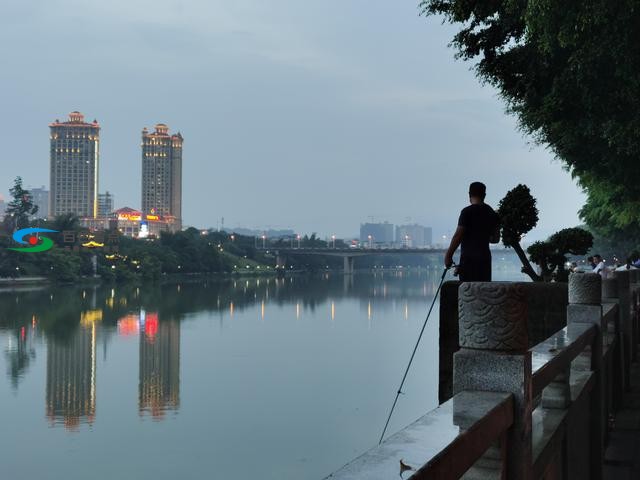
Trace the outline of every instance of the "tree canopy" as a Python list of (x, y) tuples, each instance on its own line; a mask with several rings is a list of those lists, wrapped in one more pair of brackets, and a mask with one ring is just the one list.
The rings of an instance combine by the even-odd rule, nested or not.
[[(529, 257), (527, 258), (520, 242), (537, 224), (539, 219), (536, 199), (531, 195), (530, 190), (526, 185), (519, 184), (508, 192), (499, 203), (498, 214), (500, 218), (502, 240), (505, 247), (513, 248), (523, 265), (522, 272), (528, 275), (533, 281), (568, 281), (568, 273), (565, 267), (569, 255), (585, 255), (593, 245), (593, 237), (591, 233), (581, 228), (569, 228), (558, 231), (552, 235), (546, 240), (533, 243), (527, 250)], [(539, 268), (539, 273), (533, 269), (531, 262), (535, 263)]]
[(498, 211), (498, 215), (500, 219), (502, 241), (505, 247), (514, 249), (520, 260), (523, 266), (523, 271), (535, 281), (540, 280), (540, 278), (536, 273), (528, 260), (520, 243), (523, 237), (537, 225), (539, 219), (536, 199), (531, 195), (530, 190), (526, 185), (519, 184), (507, 193), (503, 199), (499, 202)]
[(516, 115), (522, 130), (550, 148), (586, 191), (589, 199), (580, 214), (594, 230), (639, 234), (640, 169), (635, 167), (640, 148), (640, 0), (583, 0), (579, 2), (559, 2), (555, 0), (424, 0), (419, 3), (424, 15), (443, 15), (445, 21), (461, 26), (452, 41), (460, 59), (476, 61), (476, 72), (481, 80), (496, 87), (507, 104), (508, 111)]
[(29, 191), (24, 189), (21, 177), (17, 177), (14, 181), (14, 185), (10, 190), (12, 200), (8, 203), (5, 214), (4, 223), (4, 227), (7, 232), (11, 233), (16, 230), (29, 226), (30, 216), (35, 215), (38, 210), (38, 206), (33, 204), (32, 197)]

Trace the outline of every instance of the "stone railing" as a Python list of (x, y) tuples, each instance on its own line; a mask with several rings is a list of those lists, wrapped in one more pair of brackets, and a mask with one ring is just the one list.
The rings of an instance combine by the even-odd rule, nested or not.
[(463, 283), (458, 287), (459, 349), (453, 356), (452, 398), (327, 478), (343, 480), (352, 479), (390, 479), (400, 474), (402, 478), (421, 479), (537, 479), (544, 478), (601, 479), (608, 421), (618, 404), (628, 382), (629, 366), (636, 352), (639, 279), (636, 272), (617, 272), (614, 278), (602, 281), (597, 274), (574, 274), (570, 276), (566, 309), (566, 325), (535, 345), (530, 346), (531, 318), (526, 287), (521, 283)]

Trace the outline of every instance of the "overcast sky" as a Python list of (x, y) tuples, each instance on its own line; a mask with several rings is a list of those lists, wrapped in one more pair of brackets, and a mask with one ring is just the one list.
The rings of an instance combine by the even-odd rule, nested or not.
[(436, 237), (455, 229), (458, 211), (466, 205), (468, 182), (480, 179), (488, 185), (488, 203), (495, 205), (508, 189), (526, 182), (539, 202), (541, 222), (532, 238), (544, 237), (558, 229), (578, 224), (577, 211), (585, 198), (558, 162), (520, 133), (493, 89), (480, 86), (468, 64), (454, 60), (454, 51), (447, 46), (455, 30), (437, 20), (418, 17), (418, 0), (327, 0), (320, 2), (293, 0), (127, 0), (31, 0), (27, 2), (3, 2), (0, 18), (2, 182), (0, 190), (6, 195), (14, 177), (20, 174), (28, 186), (49, 185), (48, 123), (77, 109), (101, 124), (100, 191), (114, 192), (117, 206), (140, 207), (141, 162), (140, 131), (162, 121), (185, 136), (183, 168), (183, 213), (185, 225), (214, 228), (224, 215), (226, 226), (291, 228), (303, 233), (354, 235), (363, 221), (417, 222), (433, 226)]

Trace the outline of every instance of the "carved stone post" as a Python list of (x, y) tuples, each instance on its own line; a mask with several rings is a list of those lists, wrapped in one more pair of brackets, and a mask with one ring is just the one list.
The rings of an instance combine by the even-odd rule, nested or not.
[[(594, 375), (595, 383), (590, 402), (589, 426), (590, 444), (589, 460), (590, 464), (590, 479), (599, 480), (603, 475), (604, 445), (607, 417), (605, 406), (605, 387), (604, 368), (602, 358), (605, 329), (603, 324), (602, 307), (602, 280), (600, 275), (592, 273), (574, 273), (569, 276), (569, 304), (567, 308), (567, 321), (568, 325), (584, 323), (597, 325), (597, 333), (591, 347), (585, 354), (590, 353), (590, 367)], [(584, 462), (584, 456), (568, 447), (570, 472), (580, 469), (580, 464)]]
[[(513, 480), (530, 480), (532, 476), (532, 424), (531, 355), (528, 350), (527, 303), (522, 285), (509, 283), (472, 282), (461, 284), (459, 288), (459, 342), (461, 349), (454, 355), (454, 373), (453, 380), (454, 394), (466, 390), (510, 392), (514, 394), (515, 405), (514, 424), (507, 435), (506, 478)], [(500, 449), (492, 448), (473, 468), (469, 476), (483, 478), (504, 478), (497, 469), (502, 462), (495, 460)]]
[[(617, 351), (615, 352), (616, 360), (619, 364), (618, 368), (614, 368), (614, 375), (619, 376), (619, 381), (613, 382), (620, 385), (623, 393), (630, 383), (629, 374), (629, 370), (630, 366), (627, 360), (628, 347), (626, 346), (623, 322), (622, 306), (619, 301), (618, 278), (606, 278), (602, 280), (602, 299), (603, 303), (614, 303), (618, 304), (619, 310), (618, 318), (616, 320), (616, 329)], [(615, 399), (618, 403), (621, 399), (621, 392), (616, 392)]]
[(630, 281), (629, 275), (629, 271), (616, 271), (613, 276), (617, 282), (618, 301), (620, 313), (620, 328), (623, 336), (625, 373), (624, 384), (625, 391), (630, 391), (630, 377), (629, 375), (633, 348), (632, 344), (633, 330), (631, 319)]

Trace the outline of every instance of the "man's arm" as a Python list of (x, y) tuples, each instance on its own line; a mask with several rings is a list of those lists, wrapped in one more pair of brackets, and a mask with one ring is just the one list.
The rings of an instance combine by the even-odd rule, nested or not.
[(490, 237), (490, 243), (495, 244), (499, 243), (500, 239), (500, 227), (501, 226), (497, 225), (492, 233)]
[(497, 213), (494, 212), (494, 218), (495, 226), (490, 236), (489, 240), (491, 244), (495, 244), (499, 243), (500, 239), (500, 219)]
[(448, 269), (452, 266), (453, 262), (453, 255), (457, 249), (461, 244), (464, 232), (464, 227), (458, 226), (451, 240), (448, 250), (445, 255), (445, 265)]

